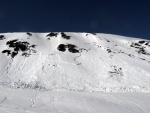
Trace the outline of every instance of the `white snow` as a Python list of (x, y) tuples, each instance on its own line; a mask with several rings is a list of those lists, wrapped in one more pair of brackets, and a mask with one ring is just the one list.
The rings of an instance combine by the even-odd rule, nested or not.
[(2, 87), (0, 87), (1, 91), (0, 92), (0, 113), (149, 113), (150, 111), (150, 97), (149, 93), (120, 93), (116, 93), (96, 92), (91, 92), (93, 93), (86, 92), (66, 91), (49, 91), (27, 90), (10, 89)]
[(96, 33), (98, 34), (86, 33), (73, 33), (65, 32), (67, 33), (56, 32), (54, 33), (6, 33), (0, 34), (0, 107), (0, 113), (77, 113), (129, 113), (149, 113), (150, 111), (150, 70), (150, 41), (142, 39), (121, 36), (108, 34)]

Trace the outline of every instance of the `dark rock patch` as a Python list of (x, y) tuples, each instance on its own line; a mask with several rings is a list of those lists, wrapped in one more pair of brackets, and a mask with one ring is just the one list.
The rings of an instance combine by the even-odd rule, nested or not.
[(18, 53), (19, 52), (23, 52), (22, 55), (23, 56), (27, 56), (32, 55), (28, 53), (32, 53), (30, 52), (35, 53), (37, 52), (31, 48), (35, 48), (36, 45), (30, 45), (30, 43), (23, 41), (24, 42), (18, 41), (16, 38), (15, 40), (11, 40), (6, 42), (6, 44), (8, 47), (13, 48), (13, 51), (9, 50), (3, 50), (2, 53), (7, 53), (8, 57), (10, 54), (13, 59)]
[(29, 43), (24, 41), (25, 42), (21, 42), (22, 44), (29, 45)]
[(2, 53), (7, 53), (8, 57), (11, 53), (11, 50), (3, 50)]
[(29, 47), (34, 48), (36, 47), (36, 45), (32, 45)]
[(75, 45), (70, 44), (66, 45), (68, 46), (68, 51), (74, 53), (79, 53), (79, 50), (77, 50)]
[(65, 52), (66, 50), (66, 45), (62, 44), (61, 44), (56, 48), (60, 51)]
[(142, 44), (146, 42), (144, 41), (139, 41), (138, 43)]
[(147, 59), (141, 58), (139, 59), (144, 60), (145, 60)]
[(67, 44), (66, 47), (71, 48), (76, 48), (76, 46), (72, 44)]
[(9, 47), (14, 48), (14, 51), (19, 51), (19, 50), (23, 51), (27, 51), (29, 43), (28, 42), (24, 43), (26, 42), (20, 42), (22, 41), (15, 42), (18, 40), (12, 40), (14, 41), (9, 41), (6, 43)]
[(107, 49), (108, 53), (109, 53), (113, 52), (109, 49)]
[(132, 43), (130, 46), (130, 47), (139, 48), (141, 45), (142, 44), (136, 43)]
[(7, 41), (6, 45), (12, 45), (19, 39), (14, 39), (16, 40)]
[(91, 32), (91, 34), (96, 35), (96, 33)]
[(111, 77), (115, 77), (113, 76), (119, 77), (124, 76), (123, 71), (124, 70), (120, 67), (121, 68), (117, 68), (116, 66), (111, 66), (113, 70), (114, 71), (109, 71)]
[[(138, 53), (141, 54), (150, 55), (150, 53), (149, 53), (144, 49), (147, 47), (145, 45), (148, 45), (150, 44), (146, 41), (140, 41), (137, 43), (133, 43), (129, 46), (135, 48), (136, 48)], [(144, 45), (141, 44), (143, 44), (145, 43), (146, 44)]]
[(18, 48), (18, 50), (25, 51), (29, 50), (28, 49), (28, 46), (27, 45), (20, 42), (19, 42), (17, 43), (16, 44), (16, 48)]
[(150, 54), (146, 52), (144, 48), (139, 48), (138, 53), (145, 54), (146, 55), (150, 55)]
[(4, 35), (0, 35), (0, 40), (6, 39), (5, 38), (5, 36)]
[(32, 34), (28, 32), (26, 33), (28, 36), (32, 36)]
[(138, 49), (140, 45), (133, 43), (129, 46), (131, 47), (135, 47), (133, 48), (138, 47)]
[(128, 54), (128, 56), (134, 58), (135, 56), (131, 54)]
[(131, 43), (130, 47), (134, 47)]
[(133, 44), (136, 46), (142, 46), (140, 44), (136, 43)]
[(69, 52), (75, 53), (79, 53), (79, 50), (72, 48), (67, 49), (69, 50)]
[(111, 42), (107, 39), (104, 39), (108, 42)]
[(146, 44), (145, 42), (145, 45), (149, 45), (148, 41)]
[(45, 37), (53, 37), (53, 36), (57, 37), (58, 33), (50, 32), (52, 33), (50, 33)]
[(61, 34), (63, 38), (68, 40), (68, 38), (69, 40), (71, 36), (67, 36), (66, 34), (62, 32)]
[(19, 53), (17, 52), (12, 52), (11, 55), (12, 59), (13, 58)]
[(85, 51), (87, 52), (91, 49), (88, 50), (84, 48), (80, 48), (79, 50), (80, 52)]
[[(143, 40), (139, 41), (137, 43), (133, 43), (129, 46), (133, 47), (138, 48), (142, 46), (147, 45), (145, 46), (149, 46), (150, 42), (150, 41), (146, 41)], [(144, 44), (145, 45), (143, 45), (143, 44)]]
[(61, 44), (56, 48), (60, 51), (65, 52), (68, 47), (68, 51), (72, 53), (79, 53), (79, 50), (75, 49), (77, 48), (75, 45), (71, 44), (65, 44), (67, 45), (63, 44)]
[(29, 57), (29, 55), (32, 55), (28, 53), (22, 53), (22, 56)]

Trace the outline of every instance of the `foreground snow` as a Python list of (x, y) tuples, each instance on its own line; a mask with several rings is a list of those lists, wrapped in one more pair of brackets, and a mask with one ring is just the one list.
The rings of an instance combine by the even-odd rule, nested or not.
[(93, 93), (85, 92), (65, 91), (42, 91), (15, 89), (10, 89), (2, 87), (0, 87), (0, 113), (149, 113), (150, 111), (150, 94), (148, 93), (116, 93), (96, 92), (91, 92)]

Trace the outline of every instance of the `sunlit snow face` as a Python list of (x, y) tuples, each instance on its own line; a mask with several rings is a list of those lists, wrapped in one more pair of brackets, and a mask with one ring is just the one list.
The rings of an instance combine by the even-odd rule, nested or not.
[[(130, 89), (133, 89), (139, 90), (149, 84), (149, 67), (150, 60), (149, 57), (150, 53), (149, 49), (150, 45), (150, 42), (146, 40), (137, 39), (105, 34), (87, 33), (65, 33), (61, 32), (39, 33), (32, 33), (29, 32), (25, 33), (16, 33), (0, 34), (0, 58), (3, 60), (0, 60), (0, 74), (2, 83), (9, 87), (21, 88), (44, 89), (70, 89), (77, 90), (96, 91), (105, 90), (108, 86), (107, 90), (120, 90), (120, 88), (126, 86), (126, 85), (131, 86)], [(129, 90), (129, 88), (124, 87), (123, 90)], [(138, 87), (131, 88), (132, 86), (139, 86)]]

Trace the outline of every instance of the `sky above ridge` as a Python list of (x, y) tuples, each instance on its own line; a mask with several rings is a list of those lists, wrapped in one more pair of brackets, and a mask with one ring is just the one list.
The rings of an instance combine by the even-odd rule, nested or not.
[(71, 32), (90, 32), (105, 33), (121, 35), (140, 38), (150, 39), (150, 1), (146, 0), (90, 0), (4, 0), (0, 2), (1, 6), (0, 7), (0, 33), (9, 32), (48, 32), (52, 31), (52, 32), (56, 31)]

